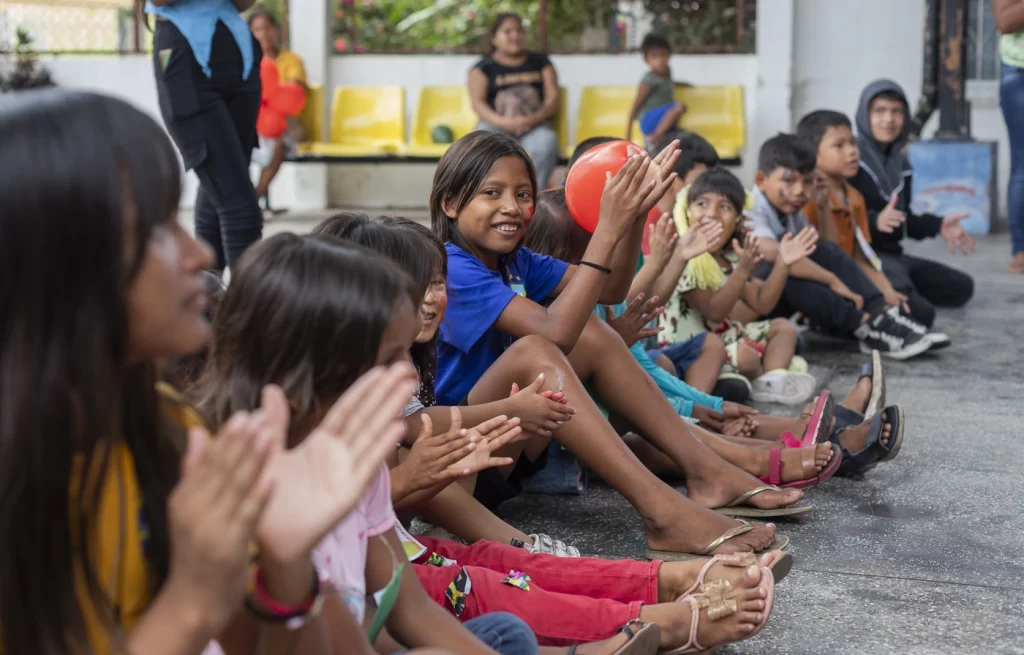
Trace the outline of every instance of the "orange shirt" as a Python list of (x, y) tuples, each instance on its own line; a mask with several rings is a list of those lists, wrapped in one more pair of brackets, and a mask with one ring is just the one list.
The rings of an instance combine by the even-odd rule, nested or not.
[(817, 203), (812, 199), (804, 206), (803, 211), (811, 225), (815, 227), (823, 237), (833, 234), (837, 235), (834, 240), (843, 251), (853, 256), (858, 249), (854, 228), (854, 224), (859, 227), (866, 240), (870, 243), (871, 238), (865, 200), (861, 193), (848, 183), (844, 183), (845, 199), (831, 190), (829, 195), (832, 224), (835, 230), (823, 230), (820, 223), (821, 219)]

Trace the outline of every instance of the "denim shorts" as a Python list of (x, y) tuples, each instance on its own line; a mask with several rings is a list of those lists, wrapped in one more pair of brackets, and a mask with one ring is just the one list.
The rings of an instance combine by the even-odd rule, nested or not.
[(651, 360), (655, 362), (659, 355), (664, 355), (675, 365), (677, 377), (682, 378), (687, 370), (699, 357), (702, 350), (707, 334), (706, 332), (695, 336), (688, 340), (676, 343), (661, 349), (648, 350), (647, 353)]

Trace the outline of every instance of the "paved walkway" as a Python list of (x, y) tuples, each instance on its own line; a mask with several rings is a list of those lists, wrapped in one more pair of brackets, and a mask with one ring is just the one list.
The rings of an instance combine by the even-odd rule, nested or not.
[[(1024, 514), (1024, 431), (1019, 420), (1024, 410), (1024, 277), (1007, 274), (1008, 250), (1005, 235), (981, 240), (975, 257), (953, 259), (977, 278), (976, 298), (963, 310), (942, 310), (936, 326), (951, 336), (955, 346), (941, 353), (887, 366), (889, 402), (903, 404), (909, 417), (904, 445), (898, 459), (878, 467), (863, 482), (835, 479), (808, 494), (815, 511), (799, 522), (780, 524), (780, 532), (791, 537), (795, 568), (782, 584), (769, 628), (756, 639), (718, 652), (768, 655), (898, 653), (905, 655), (957, 653), (1024, 653)], [(546, 532), (577, 546), (587, 555), (615, 558), (643, 556), (644, 542), (639, 520), (625, 500), (600, 484), (579, 497), (524, 496), (505, 504), (498, 513), (527, 532)], [(857, 367), (866, 359), (853, 345), (811, 337), (806, 355), (823, 386), (842, 396), (854, 385)], [(307, 230), (325, 214), (279, 217), (267, 225), (267, 233)], [(915, 253), (951, 260), (938, 241), (915, 247)]]

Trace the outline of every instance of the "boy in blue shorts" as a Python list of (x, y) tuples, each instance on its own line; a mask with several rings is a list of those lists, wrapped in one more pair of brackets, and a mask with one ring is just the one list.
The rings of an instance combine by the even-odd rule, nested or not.
[(626, 134), (627, 140), (632, 140), (633, 121), (640, 115), (640, 128), (648, 144), (654, 144), (670, 129), (676, 126), (686, 109), (685, 105), (674, 99), (675, 86), (690, 86), (676, 83), (672, 79), (669, 64), (671, 48), (667, 40), (660, 35), (648, 34), (641, 43), (641, 51), (650, 70), (641, 80), (634, 103), (628, 118)]

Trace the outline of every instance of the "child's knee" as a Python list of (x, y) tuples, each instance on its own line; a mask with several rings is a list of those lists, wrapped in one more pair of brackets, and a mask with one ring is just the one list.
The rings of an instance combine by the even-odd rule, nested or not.
[(707, 333), (704, 340), (701, 350), (701, 357), (714, 358), (718, 360), (723, 364), (727, 361), (727, 354), (724, 342), (719, 335), (712, 333)]
[(678, 373), (674, 364), (665, 354), (658, 354), (655, 360), (655, 364), (667, 372), (674, 376), (678, 376)]
[(760, 374), (761, 364), (761, 356), (759, 352), (745, 343), (740, 343), (737, 348), (737, 360), (736, 364), (738, 372), (745, 377), (755, 377)]
[(780, 338), (790, 338), (795, 341), (797, 335), (796, 327), (789, 319), (779, 318), (771, 319), (769, 335), (769, 339)]

